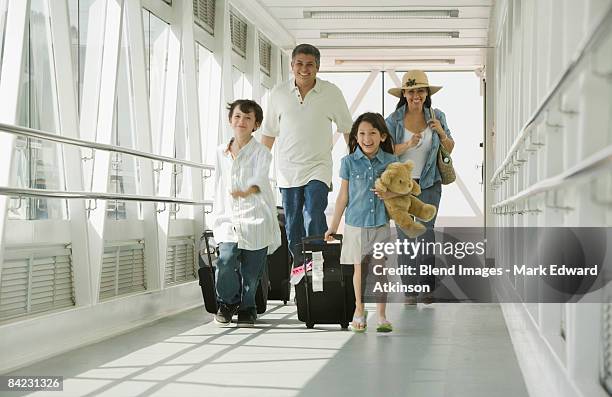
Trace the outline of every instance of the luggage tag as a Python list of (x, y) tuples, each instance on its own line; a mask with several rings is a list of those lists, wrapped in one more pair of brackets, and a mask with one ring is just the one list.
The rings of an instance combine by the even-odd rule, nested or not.
[(314, 252), (312, 254), (313, 267), (312, 265), (312, 288), (313, 292), (319, 292), (323, 291), (323, 280), (324, 276), (323, 267), (323, 253), (320, 251)]
[[(305, 275), (304, 266), (305, 265), (301, 265), (301, 266), (296, 267), (291, 270), (290, 279), (290, 284), (295, 285), (299, 284), (299, 283)], [(311, 271), (312, 269), (312, 260), (309, 260), (306, 264), (307, 271)]]

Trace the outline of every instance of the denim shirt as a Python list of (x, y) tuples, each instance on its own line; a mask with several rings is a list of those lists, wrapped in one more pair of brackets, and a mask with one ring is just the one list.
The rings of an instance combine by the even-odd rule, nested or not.
[(349, 181), (348, 202), (345, 217), (345, 223), (351, 226), (358, 227), (376, 227), (381, 226), (387, 223), (389, 219), (386, 213), (384, 204), (370, 189), (374, 189), (374, 184), (376, 180), (383, 172), (386, 168), (388, 164), (399, 161), (396, 155), (391, 154), (379, 149), (375, 156), (371, 160), (357, 147), (354, 153), (347, 155), (341, 159), (340, 178), (344, 179)]
[[(440, 140), (437, 133), (432, 133), (432, 146), (421, 174), (419, 184), (423, 189), (429, 188), (441, 180), (441, 176), (437, 166), (437, 155), (440, 144)], [(396, 110), (387, 117), (385, 121), (395, 144), (404, 143), (404, 118), (407, 106), (403, 106)], [(445, 114), (438, 109), (434, 109), (435, 116), (440, 122), (448, 137), (452, 139), (451, 133), (446, 122)], [(426, 124), (431, 120), (429, 108), (423, 108)]]

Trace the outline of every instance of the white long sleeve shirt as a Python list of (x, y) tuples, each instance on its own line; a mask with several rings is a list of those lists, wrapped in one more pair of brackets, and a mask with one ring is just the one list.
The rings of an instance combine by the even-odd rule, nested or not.
[[(256, 250), (268, 247), (268, 254), (273, 253), (281, 244), (279, 225), (277, 219), (274, 197), (268, 176), (272, 157), (270, 151), (263, 145), (252, 138), (238, 153), (234, 160), (226, 144), (218, 146), (216, 154), (215, 191), (214, 205), (212, 216), (212, 226), (215, 242), (236, 242), (239, 249)], [(230, 193), (234, 191), (244, 191), (252, 186), (257, 186), (260, 191), (245, 197), (233, 198)]]

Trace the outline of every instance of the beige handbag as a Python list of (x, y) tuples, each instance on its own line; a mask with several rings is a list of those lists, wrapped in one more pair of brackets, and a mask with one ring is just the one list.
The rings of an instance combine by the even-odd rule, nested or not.
[[(437, 164), (439, 171), (441, 175), (441, 183), (445, 185), (449, 184), (455, 181), (456, 175), (453, 165), (452, 159), (449, 152), (445, 149), (440, 142), (437, 158)], [(436, 119), (435, 115), (434, 110), (430, 108), (431, 119), (434, 120)]]

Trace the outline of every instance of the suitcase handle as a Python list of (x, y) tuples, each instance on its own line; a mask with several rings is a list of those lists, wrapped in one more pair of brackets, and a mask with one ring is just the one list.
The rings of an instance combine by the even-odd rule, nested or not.
[[(302, 238), (302, 243), (308, 243), (314, 241), (320, 240), (324, 240), (325, 235), (317, 235), (315, 236), (310, 236)], [(344, 235), (335, 233), (330, 235), (337, 240), (342, 241)]]

